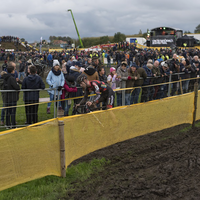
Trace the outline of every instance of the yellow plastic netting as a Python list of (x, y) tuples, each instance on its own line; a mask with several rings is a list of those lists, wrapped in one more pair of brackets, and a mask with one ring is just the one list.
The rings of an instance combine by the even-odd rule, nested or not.
[[(29, 127), (2, 132), (0, 136), (0, 190), (6, 189), (15, 185), (49, 175), (61, 176), (59, 132), (58, 120), (63, 120), (65, 125), (64, 124), (66, 166), (78, 158), (96, 150), (137, 136), (171, 127), (183, 123), (192, 123), (194, 100), (194, 93), (191, 93), (183, 95), (145, 103), (128, 106), (114, 108), (106, 111), (99, 111), (87, 114), (79, 115), (68, 117), (50, 120)], [(198, 118), (200, 117), (198, 113)]]
[(122, 141), (141, 135), (171, 127), (179, 124), (186, 123), (192, 123), (193, 109), (194, 95), (195, 94), (192, 93), (183, 95), (141, 104), (134, 105), (111, 109), (106, 111), (100, 111), (71, 117), (63, 118), (65, 124), (64, 128), (65, 132), (66, 162), (67, 167), (70, 163), (78, 158), (96, 150), (113, 144)]
[(39, 126), (34, 126), (25, 128), (17, 129), (13, 131), (9, 131), (1, 132), (4, 134), (0, 134), (0, 190), (6, 189), (15, 185), (49, 175), (55, 175), (60, 176), (61, 173), (60, 168), (60, 159), (59, 136), (59, 130), (57, 124), (57, 119), (52, 120), (48, 120), (51, 122), (46, 121), (47, 124)]

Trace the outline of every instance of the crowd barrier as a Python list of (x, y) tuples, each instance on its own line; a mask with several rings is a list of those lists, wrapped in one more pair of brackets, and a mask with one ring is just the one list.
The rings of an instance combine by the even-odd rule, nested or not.
[[(66, 169), (69, 164), (75, 160), (91, 152), (119, 142), (152, 132), (157, 131), (184, 123), (188, 123), (192, 124), (195, 118), (196, 120), (200, 119), (200, 113), (196, 108), (195, 103), (199, 109), (200, 100), (196, 98), (200, 92), (196, 91), (178, 96), (169, 97), (161, 100), (156, 100), (145, 103), (134, 104), (130, 106), (123, 106), (114, 108), (104, 111), (98, 111), (85, 114), (53, 119), (41, 122), (36, 124), (21, 128), (8, 130), (0, 133), (0, 191), (22, 183), (49, 175), (52, 175), (65, 177), (66, 173)], [(195, 117), (194, 113), (197, 113)]]
[[(167, 85), (167, 91), (168, 91), (167, 95), (169, 98), (171, 94), (170, 93), (172, 86), (173, 83), (176, 83), (180, 86), (176, 87), (179, 89), (179, 87), (182, 95), (183, 93), (182, 86), (182, 82), (187, 80), (189, 81), (199, 79), (198, 77), (186, 79), (182, 79), (179, 77), (180, 79), (177, 81), (172, 81), (172, 76), (175, 75), (181, 76), (185, 73), (176, 73), (174, 74), (169, 74), (168, 78), (169, 80), (168, 82), (156, 84), (149, 85), (138, 87), (141, 88), (146, 88), (144, 87)], [(16, 107), (19, 109), (23, 108), (25, 110), (24, 108), (25, 106), (22, 93), (23, 94), (24, 92), (37, 91), (44, 91), (46, 92), (45, 96), (44, 96), (44, 92), (42, 96), (47, 98), (49, 98), (47, 91), (52, 90), (54, 90), (54, 94), (56, 94), (56, 88), (45, 88), (44, 90), (38, 89), (30, 90), (32, 89), (22, 89), (18, 92), (20, 92), (20, 98), (18, 102), (17, 101), (17, 106), (13, 106)], [(125, 103), (125, 94), (127, 90), (131, 90), (131, 93), (136, 87), (126, 88), (126, 81), (122, 81), (122, 85), (121, 89), (116, 89), (113, 91), (121, 91), (122, 95), (122, 104), (124, 107)], [(56, 107), (58, 101), (62, 101), (64, 100), (60, 100), (58, 96), (58, 99), (54, 101), (51, 101), (53, 106), (53, 110), (52, 107), (51, 107), (53, 115), (52, 117), (56, 118), (58, 113), (58, 107)], [(4, 104), (3, 106), (2, 98), (2, 94), (6, 93), (7, 92), (14, 92), (11, 90), (0, 90), (0, 111), (3, 109), (7, 108)], [(42, 120), (46, 120), (49, 118), (48, 117), (44, 119), (45, 116), (47, 116), (46, 113), (46, 109), (40, 109), (39, 107), (39, 111), (38, 115), (40, 116), (42, 115), (43, 116)], [(46, 100), (35, 104), (42, 105), (46, 104), (50, 102)], [(70, 100), (82, 98), (82, 96), (80, 97), (64, 99), (66, 100)], [(147, 79), (156, 79), (161, 77), (147, 77)], [(26, 125), (24, 124), (20, 124), (16, 126), (19, 127)], [(24, 115), (24, 122), (26, 121), (25, 116), (25, 112)], [(26, 106), (30, 105), (34, 105), (32, 104), (26, 104)], [(56, 95), (54, 95), (54, 99), (56, 99)], [(4, 128), (2, 127), (0, 126), (0, 128)]]

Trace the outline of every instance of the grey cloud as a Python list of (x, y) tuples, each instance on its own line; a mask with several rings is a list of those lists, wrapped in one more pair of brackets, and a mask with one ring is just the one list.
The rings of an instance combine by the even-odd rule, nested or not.
[[(37, 40), (42, 36), (44, 39), (48, 39), (50, 35), (63, 36), (68, 36), (74, 38), (78, 38), (70, 12), (67, 12), (67, 9), (72, 9), (81, 38), (82, 37), (94, 37), (107, 35), (112, 37), (117, 31), (128, 35), (138, 33), (140, 29), (144, 32), (148, 29), (150, 29), (161, 26), (166, 26), (180, 28), (184, 30), (193, 32), (195, 28), (199, 23), (199, 17), (200, 1), (190, 0), (191, 1), (173, 0), (169, 0), (164, 2), (159, 0), (125, 0), (121, 1), (107, 0), (98, 1), (84, 0), (85, 1), (78, 0), (74, 1), (70, 0), (30, 0), (28, 1), (23, 0), (13, 1), (13, 3), (9, 5), (9, 1), (5, 1), (0, 8), (0, 15), (1, 19), (5, 19), (1, 23), (0, 35), (15, 35), (21, 38), (23, 37), (30, 42)], [(9, 10), (5, 9), (9, 6)]]

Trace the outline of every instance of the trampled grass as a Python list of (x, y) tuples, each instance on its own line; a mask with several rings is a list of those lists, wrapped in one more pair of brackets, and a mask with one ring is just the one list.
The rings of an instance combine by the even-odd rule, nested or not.
[(62, 178), (54, 176), (49, 176), (39, 179), (26, 183), (16, 186), (0, 192), (0, 200), (49, 200), (62, 199), (64, 196), (66, 199), (66, 193), (75, 191), (76, 187), (80, 184), (85, 184), (82, 182), (86, 180), (94, 174), (101, 171), (107, 163), (109, 165), (109, 161), (103, 158), (101, 160), (95, 159), (93, 160), (89, 163), (84, 162), (76, 165), (74, 167), (73, 165), (67, 169), (66, 178)]

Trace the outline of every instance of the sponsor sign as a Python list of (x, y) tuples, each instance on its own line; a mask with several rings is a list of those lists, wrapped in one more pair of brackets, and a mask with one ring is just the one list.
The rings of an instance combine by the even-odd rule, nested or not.
[(150, 42), (151, 46), (158, 46), (156, 47), (162, 46), (160, 47), (168, 46), (168, 47), (172, 45), (173, 44), (175, 44), (175, 37), (173, 36), (154, 36), (150, 38)]

